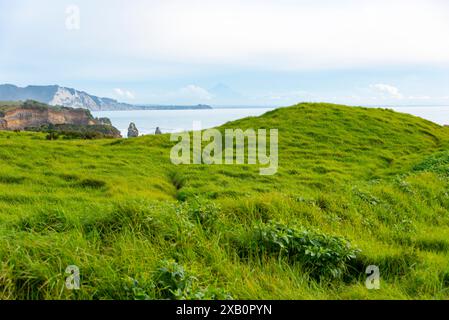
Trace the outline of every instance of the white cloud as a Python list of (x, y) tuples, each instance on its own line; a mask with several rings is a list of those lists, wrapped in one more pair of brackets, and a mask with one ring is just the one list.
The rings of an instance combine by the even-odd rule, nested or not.
[(449, 32), (448, 5), (443, 1), (398, 0), (393, 2), (385, 0), (374, 1), (345, 1), (336, 3), (329, 1), (253, 1), (195, 1), (175, 0), (160, 2), (157, 6), (143, 5), (135, 20), (136, 39), (141, 39), (142, 50), (154, 55), (167, 57), (179, 61), (223, 63), (257, 66), (264, 65), (269, 68), (321, 68), (400, 63), (431, 62), (449, 62), (449, 43), (444, 40)]
[(135, 99), (135, 95), (130, 91), (118, 88), (115, 88), (114, 90), (115, 94), (119, 96), (120, 97), (130, 99)]
[[(81, 14), (81, 29), (75, 33), (67, 33), (62, 23), (64, 8), (56, 7), (51, 0), (31, 1), (24, 0), (11, 5), (7, 18), (0, 30), (7, 38), (0, 44), (12, 57), (16, 53), (32, 51), (34, 56), (39, 52), (46, 53), (48, 47), (55, 56), (75, 55), (78, 59), (93, 57), (114, 57), (134, 61), (138, 59), (176, 63), (215, 64), (257, 67), (282, 70), (303, 69), (359, 67), (384, 65), (449, 64), (449, 42), (445, 40), (449, 31), (449, 7), (446, 0), (380, 0), (376, 1), (360, 0), (331, 1), (285, 0), (230, 0), (226, 1), (210, 0), (135, 1), (128, 3), (118, 0), (96, 2), (84, 0), (77, 1)], [(42, 38), (41, 34), (52, 34), (52, 37)], [(61, 39), (56, 47), (53, 39)], [(101, 20), (97, 18), (101, 11)]]
[(380, 84), (374, 84), (369, 87), (377, 91), (382, 94), (383, 94), (384, 98), (386, 96), (390, 98), (401, 99), (403, 98), (403, 96), (400, 92), (398, 88), (394, 86), (386, 84)]

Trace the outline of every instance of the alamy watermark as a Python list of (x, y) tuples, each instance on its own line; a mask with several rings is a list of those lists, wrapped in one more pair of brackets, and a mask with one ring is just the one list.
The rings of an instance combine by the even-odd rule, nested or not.
[(80, 8), (76, 5), (71, 5), (67, 6), (65, 11), (66, 15), (65, 24), (67, 30), (79, 30), (80, 28)]
[(374, 265), (369, 265), (366, 269), (366, 274), (368, 274), (368, 277), (366, 278), (365, 285), (367, 289), (372, 290), (376, 290), (380, 289), (380, 271), (378, 266)]
[(79, 290), (80, 288), (80, 271), (78, 266), (74, 265), (70, 265), (66, 268), (65, 273), (70, 275), (66, 278), (65, 284), (67, 289), (70, 290)]
[[(211, 129), (201, 130), (201, 122), (194, 122), (192, 135), (188, 132), (172, 133), (170, 140), (179, 142), (171, 149), (170, 156), (171, 162), (176, 165), (183, 164), (243, 164), (260, 165), (259, 172), (262, 175), (274, 175), (278, 169), (278, 129), (258, 129), (257, 131), (253, 129), (224, 129), (224, 138), (222, 132), (217, 129)], [(204, 148), (203, 147), (203, 142), (210, 142)], [(267, 152), (267, 145), (269, 142), (269, 155)], [(247, 156), (245, 160), (245, 152)]]

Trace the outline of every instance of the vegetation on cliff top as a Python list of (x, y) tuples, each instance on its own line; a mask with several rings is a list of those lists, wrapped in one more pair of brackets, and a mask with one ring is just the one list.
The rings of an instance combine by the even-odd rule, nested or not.
[(54, 125), (50, 124), (48, 125), (43, 125), (39, 127), (28, 127), (24, 129), (27, 131), (42, 132), (47, 133), (46, 140), (70, 139), (92, 139), (113, 138), (117, 138), (122, 136), (119, 130), (111, 125), (105, 124), (83, 125), (64, 124), (60, 124)]
[[(0, 298), (49, 299), (156, 299), (161, 298), (250, 299), (366, 299), (449, 298), (449, 129), (419, 118), (385, 109), (354, 108), (327, 104), (302, 104), (272, 111), (260, 117), (251, 117), (228, 123), (219, 128), (279, 128), (279, 172), (273, 176), (260, 176), (257, 165), (197, 165), (173, 166), (169, 159), (171, 143), (168, 135), (145, 136), (133, 139), (48, 141), (45, 134), (26, 132), (0, 132)], [(65, 290), (65, 268), (69, 265), (78, 265), (81, 273), (81, 290)], [(369, 265), (380, 266), (381, 290), (367, 290), (365, 268)]]
[(45, 110), (49, 109), (58, 111), (63, 110), (76, 110), (81, 112), (85, 112), (89, 118), (94, 119), (89, 110), (85, 109), (77, 109), (68, 107), (60, 106), (52, 106), (47, 104), (32, 100), (27, 100), (25, 101), (0, 101), (0, 111), (6, 112), (7, 111), (19, 108), (34, 109), (41, 110)]

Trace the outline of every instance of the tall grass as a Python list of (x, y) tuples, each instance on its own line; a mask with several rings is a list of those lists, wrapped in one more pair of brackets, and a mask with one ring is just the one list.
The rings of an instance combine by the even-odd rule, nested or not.
[[(172, 144), (167, 135), (147, 136), (129, 140), (47, 140), (43, 133), (0, 132), (0, 298), (5, 299), (387, 299), (449, 299), (449, 186), (447, 153), (449, 149), (449, 129), (415, 117), (383, 109), (352, 108), (325, 104), (301, 104), (296, 106), (274, 110), (260, 117), (244, 119), (229, 123), (219, 128), (279, 128), (279, 172), (273, 176), (260, 176), (257, 165), (205, 165), (173, 166), (168, 158)], [(65, 286), (65, 269), (69, 264), (80, 267), (81, 290), (68, 290)], [(376, 265), (380, 268), (381, 290), (368, 290), (365, 286), (367, 265)]]

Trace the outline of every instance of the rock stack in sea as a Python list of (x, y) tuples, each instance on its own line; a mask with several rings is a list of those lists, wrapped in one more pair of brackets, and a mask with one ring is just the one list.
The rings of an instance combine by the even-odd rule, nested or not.
[(128, 128), (128, 138), (137, 137), (139, 136), (139, 132), (136, 126), (133, 122), (131, 122)]

